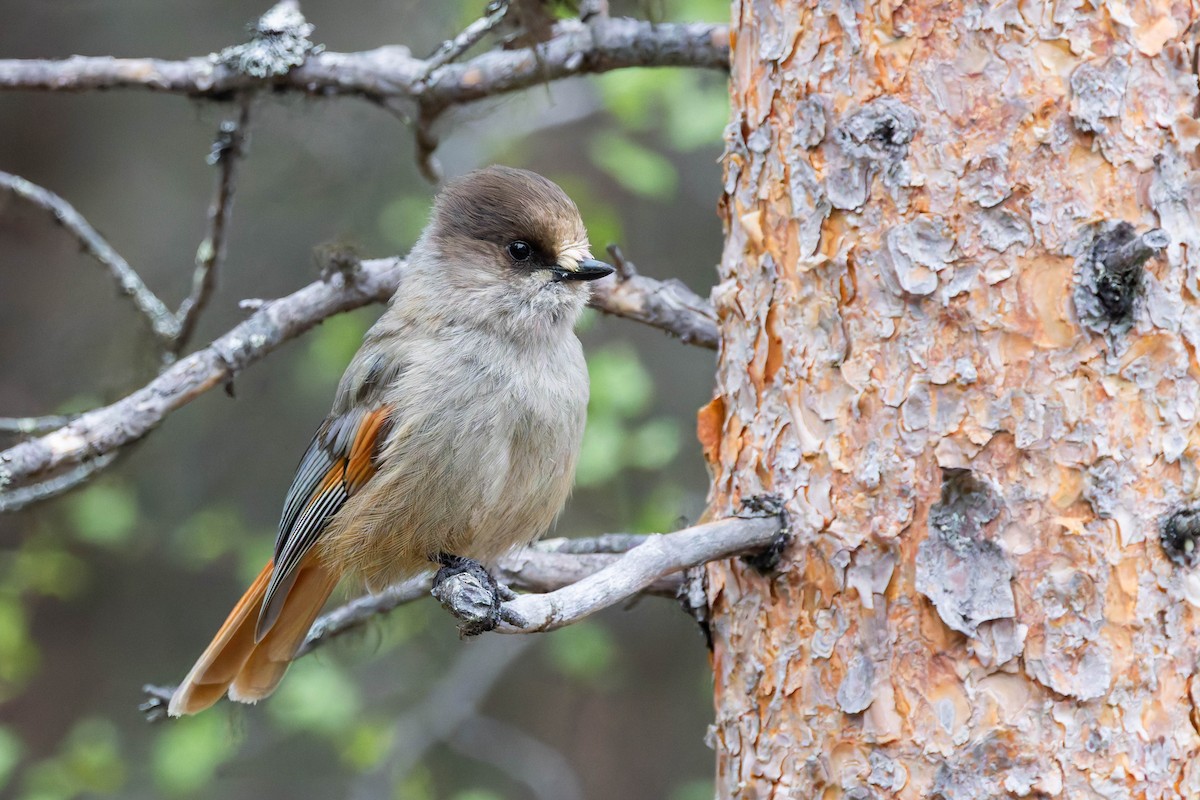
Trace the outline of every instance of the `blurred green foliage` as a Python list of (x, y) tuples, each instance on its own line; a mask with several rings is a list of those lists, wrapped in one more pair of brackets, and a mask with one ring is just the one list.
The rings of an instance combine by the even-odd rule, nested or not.
[(82, 542), (110, 548), (119, 547), (125, 543), (132, 533), (138, 516), (137, 501), (132, 488), (113, 480), (99, 479), (67, 499), (67, 510), (77, 536)]
[[(229, 601), (271, 556), (281, 476), (256, 474), (248, 466), (260, 450), (293, 465), (307, 442), (281, 404), (320, 414), (378, 308), (334, 316), (245, 376), (252, 408), (256, 391), (276, 403), (246, 428), (254, 441), (239, 441), (228, 420), (246, 409), (209, 396), (205, 410), (177, 414), (148, 444), (86, 487), (22, 517), (21, 530), (0, 548), (0, 702), (18, 708), (18, 720), (0, 727), (0, 794), (27, 800), (69, 800), (82, 797), (262, 797), (272, 781), (303, 793), (315, 775), (326, 781), (306, 796), (350, 795), (356, 776), (376, 774), (395, 737), (394, 722), (466, 652), (440, 611), (430, 602), (405, 605), (339, 645), (296, 663), (272, 701), (249, 711), (222, 704), (197, 717), (148, 728), (133, 713), (137, 685), (182, 667)], [(639, 234), (652, 246), (661, 232), (644, 221), (677, 213), (696, 164), (714, 170), (728, 113), (725, 83), (721, 75), (678, 69), (616, 71), (590, 79), (580, 91), (595, 110), (564, 142), (554, 127), (517, 137), (490, 124), (468, 141), (471, 157), (482, 163), (496, 158), (539, 169), (560, 183), (579, 205), (596, 253)], [(592, 392), (575, 496), (561, 534), (671, 530), (704, 487), (698, 480), (685, 486), (677, 474), (696, 398), (684, 399), (682, 416), (662, 364), (650, 366), (629, 328), (610, 325), (589, 311), (583, 320)], [(594, 720), (635, 684), (659, 680), (696, 704), (693, 687), (708, 680), (702, 652), (657, 654), (658, 631), (646, 635), (625, 617), (604, 615), (547, 635), (519, 672), (533, 674), (532, 700), (506, 685), (488, 701), (513, 718), (553, 697), (561, 699), (523, 717), (541, 727), (538, 737), (576, 753), (574, 765), (590, 787), (635, 780), (610, 764), (570, 714), (585, 706)], [(330, 106), (284, 101), (262, 115), (276, 115), (275, 134), (256, 130), (234, 228), (255, 231), (310, 205), (327, 206), (304, 170), (337, 174), (353, 161), (324, 161), (336, 138), (309, 144), (310, 122)], [(459, 754), (442, 754), (397, 777), (392, 796), (406, 800), (501, 800), (523, 796), (495, 771)], [(373, 202), (345, 214), (367, 221), (358, 230), (382, 252), (405, 252), (427, 219), (431, 190), (408, 169), (408, 180), (386, 183), (382, 197), (350, 187)], [(407, 31), (356, 23), (365, 47), (402, 42), (423, 53), (481, 14), (481, 0), (421, 6), (420, 40), (404, 39)], [(644, 795), (690, 800), (712, 797), (700, 729), (659, 733), (657, 743), (693, 754), (657, 777), (661, 791)], [(725, 20), (726, 0), (668, 0), (614, 6), (614, 11), (663, 20)], [(74, 385), (62, 412), (91, 408), (128, 389), (118, 369), (99, 386)], [(137, 29), (133, 56), (167, 53), (170, 29)], [(303, 6), (321, 34), (349, 16), (340, 7), (311, 0)], [(47, 54), (110, 47), (86, 24), (79, 36), (47, 47)], [(249, 256), (233, 246), (223, 281), (254, 275), (263, 252)], [(298, 268), (244, 291), (287, 291), (314, 276)], [(381, 152), (404, 163), (411, 144), (408, 132), (394, 126), (394, 140), (360, 161), (368, 163)], [(288, 228), (285, 233), (311, 247), (342, 232)], [(654, 728), (665, 712), (634, 706), (646, 719), (625, 720), (629, 728)], [(101, 26), (116, 31), (144, 15), (140, 4), (118, 5), (126, 23)], [(71, 28), (66, 15), (31, 18), (40, 29)], [(101, 198), (117, 191), (104, 174), (86, 178)], [(152, 97), (138, 119), (149, 120), (174, 98)], [(162, 182), (171, 164), (154, 163), (142, 180)], [(241, 24), (255, 10), (245, 5), (223, 9)], [(708, 220), (716, 189), (693, 206)], [(213, 31), (209, 47), (241, 27), (225, 25)], [(188, 108), (187, 130), (203, 129), (196, 111)], [(528, 107), (552, 120), (534, 91)], [(147, 231), (124, 231), (154, 239), (160, 233), (147, 222)], [(190, 54), (195, 40), (169, 39)], [(677, 245), (665, 237), (658, 252), (672, 253)], [(663, 262), (656, 270), (669, 275), (678, 264)], [(356, 114), (346, 102), (330, 114)], [(102, 110), (115, 93), (86, 108)], [(154, 449), (171, 435), (177, 446)], [(293, 141), (278, 131), (301, 130)], [(123, 366), (128, 352), (110, 354)]]
[(600, 623), (593, 620), (585, 620), (579, 623), (564, 628), (548, 639), (546, 652), (550, 661), (564, 676), (593, 686), (612, 685), (617, 677), (612, 671), (617, 655), (617, 645), (610, 631)]
[(180, 720), (165, 728), (155, 740), (152, 759), (152, 767), (156, 786), (163, 794), (171, 796), (185, 796), (195, 793), (208, 784), (218, 767), (235, 753), (235, 745), (229, 733), (229, 720), (223, 708), (217, 708), (211, 713)]
[(78, 722), (63, 741), (58, 754), (34, 764), (26, 771), (24, 783), (25, 792), (23, 796), (29, 800), (66, 800), (86, 795), (112, 795), (125, 785), (127, 768), (120, 752), (119, 736), (115, 725), (109, 720), (90, 718)]

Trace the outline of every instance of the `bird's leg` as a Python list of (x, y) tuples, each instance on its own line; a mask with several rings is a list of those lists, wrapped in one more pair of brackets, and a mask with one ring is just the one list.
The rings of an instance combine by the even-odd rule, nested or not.
[(476, 560), (441, 552), (435, 562), (441, 565), (434, 578), (431, 592), (447, 610), (460, 620), (459, 629), (463, 635), (471, 636), (495, 629), (502, 619), (501, 608), (503, 601), (512, 599), (517, 595), (506, 586), (500, 583)]

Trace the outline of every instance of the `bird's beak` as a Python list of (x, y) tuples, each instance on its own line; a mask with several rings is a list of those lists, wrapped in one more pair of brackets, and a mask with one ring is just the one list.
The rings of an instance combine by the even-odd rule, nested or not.
[(579, 262), (577, 267), (573, 270), (562, 266), (551, 267), (551, 271), (555, 274), (555, 281), (590, 281), (602, 278), (614, 272), (614, 267), (601, 261), (589, 258)]

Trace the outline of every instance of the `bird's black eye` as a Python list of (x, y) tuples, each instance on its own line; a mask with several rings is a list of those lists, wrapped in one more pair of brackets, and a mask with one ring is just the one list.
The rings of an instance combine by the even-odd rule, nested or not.
[(518, 240), (508, 244), (506, 250), (510, 257), (515, 261), (520, 262), (524, 262), (530, 259), (533, 254), (533, 249), (527, 242)]

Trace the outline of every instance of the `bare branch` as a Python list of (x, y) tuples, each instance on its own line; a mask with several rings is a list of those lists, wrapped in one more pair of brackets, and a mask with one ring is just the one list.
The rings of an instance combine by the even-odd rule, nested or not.
[(114, 462), (118, 453), (113, 451), (80, 464), (60, 475), (55, 476), (42, 482), (0, 494), (0, 513), (14, 512), (38, 502), (58, 496), (77, 487)]
[[(137, 441), (154, 429), (167, 415), (216, 386), (228, 383), (237, 373), (333, 314), (386, 300), (396, 291), (404, 261), (398, 258), (363, 261), (357, 270), (332, 272), (328, 280), (317, 281), (281, 299), (265, 304), (246, 320), (208, 346), (173, 364), (147, 385), (111, 405), (89, 411), (58, 430), (0, 451), (0, 499), (15, 487)], [(678, 299), (683, 296), (680, 284), (637, 276), (613, 289), (597, 291), (590, 304), (605, 313), (624, 316), (676, 333), (684, 340), (702, 344), (715, 340), (715, 324), (709, 307), (692, 294), (691, 307)], [(712, 325), (714, 330), (709, 339), (695, 333)]]
[(179, 353), (187, 344), (193, 333), (199, 317), (215, 290), (218, 271), (225, 254), (227, 233), (232, 211), (237, 165), (245, 150), (248, 132), (251, 98), (247, 96), (243, 98), (238, 119), (222, 121), (208, 161), (220, 169), (208, 215), (208, 233), (197, 249), (191, 293), (182, 302), (176, 314), (178, 329), (169, 349), (173, 353)]
[(638, 275), (632, 263), (626, 260), (617, 246), (610, 245), (609, 252), (618, 270), (617, 280), (600, 282), (593, 290), (592, 305), (603, 312), (639, 321), (667, 332), (688, 343), (714, 350), (719, 346), (719, 335), (715, 313), (710, 304), (678, 280), (655, 281)]
[(525, 642), (505, 642), (496, 637), (463, 651), (443, 678), (425, 693), (421, 702), (397, 720), (389, 750), (373, 773), (365, 777), (367, 784), (359, 794), (368, 797), (382, 797), (391, 795), (391, 789), (419, 763), (432, 746), (447, 739), (465, 722), (477, 714), (479, 707), (502, 677), (504, 672), (530, 645)]
[(41, 437), (20, 443), (0, 453), (0, 498), (12, 491), (12, 487), (59, 469), (137, 441), (151, 431), (170, 413), (212, 388), (229, 382), (239, 371), (335, 313), (386, 300), (396, 289), (403, 260), (385, 259), (365, 263), (362, 269), (348, 276), (338, 273), (327, 282), (317, 281), (280, 300), (268, 304), (207, 347), (171, 365), (147, 385), (111, 405), (90, 411), (62, 428)]
[(45, 433), (68, 424), (75, 419), (77, 415), (46, 415), (44, 416), (20, 417), (0, 417), (0, 433), (13, 433), (21, 435), (31, 435)]
[(666, 535), (651, 537), (594, 574), (549, 594), (526, 594), (504, 603), (502, 613), (505, 620), (496, 631), (504, 633), (528, 633), (552, 630), (575, 622), (644, 590), (660, 578), (700, 564), (764, 548), (778, 539), (784, 531), (779, 517), (754, 517), (750, 518), (731, 518), (699, 525)]
[(51, 213), (59, 223), (79, 241), (84, 250), (112, 274), (120, 289), (146, 317), (155, 335), (165, 342), (173, 338), (177, 328), (174, 316), (165, 305), (145, 284), (136, 272), (86, 220), (73, 206), (56, 194), (16, 175), (0, 171), (0, 187)]
[[(504, 603), (508, 618), (522, 618), (523, 627), (506, 625), (496, 630), (505, 633), (527, 633), (554, 630), (640, 593), (676, 598), (687, 588), (684, 571), (710, 561), (758, 551), (776, 543), (786, 531), (780, 517), (730, 518), (663, 535), (610, 534), (592, 538), (547, 540), (503, 558), (494, 570), (496, 578), (513, 588), (547, 594), (526, 594)], [(363, 596), (325, 613), (317, 620), (295, 658), (300, 658), (400, 606), (429, 596), (432, 577), (429, 573), (402, 582), (376, 594)], [(175, 687), (148, 685), (143, 688), (149, 699), (142, 709), (153, 719), (159, 718)], [(631, 548), (623, 553), (614, 551), (623, 545)]]
[[(604, 536), (575, 539), (555, 539), (538, 542), (525, 550), (508, 555), (499, 562), (494, 571), (497, 578), (510, 587), (521, 591), (544, 592), (562, 588), (594, 573), (614, 562), (620, 553), (645, 541), (647, 537), (624, 534), (609, 534)], [(425, 574), (394, 585), (378, 593), (362, 596), (324, 614), (315, 622), (297, 657), (307, 654), (332, 639), (361, 627), (376, 617), (387, 613), (404, 604), (427, 597), (430, 591), (432, 574)], [(663, 578), (646, 586), (645, 593), (668, 597), (677, 597), (681, 582), (677, 576)]]
[(74, 56), (64, 60), (0, 59), (0, 90), (86, 91), (103, 89), (132, 88), (225, 100), (240, 91), (259, 88), (299, 92), (314, 96), (361, 96), (380, 102), (391, 100), (423, 101), (431, 108), (442, 108), (526, 88), (555, 79), (632, 67), (694, 67), (728, 70), (728, 26), (707, 23), (659, 24), (629, 19), (601, 18), (587, 24), (569, 20), (556, 24), (554, 37), (538, 47), (537, 54), (530, 49), (487, 52), (460, 64), (446, 63), (429, 70), (429, 61), (414, 58), (405, 47), (391, 46), (359, 53), (311, 53), (303, 64), (281, 75), (248, 75), (210, 55), (178, 61), (154, 59)]
[(578, 777), (567, 760), (558, 750), (526, 733), (517, 727), (476, 713), (448, 737), (447, 743), (459, 753), (491, 765), (526, 786), (535, 800), (583, 800), (584, 794)]

